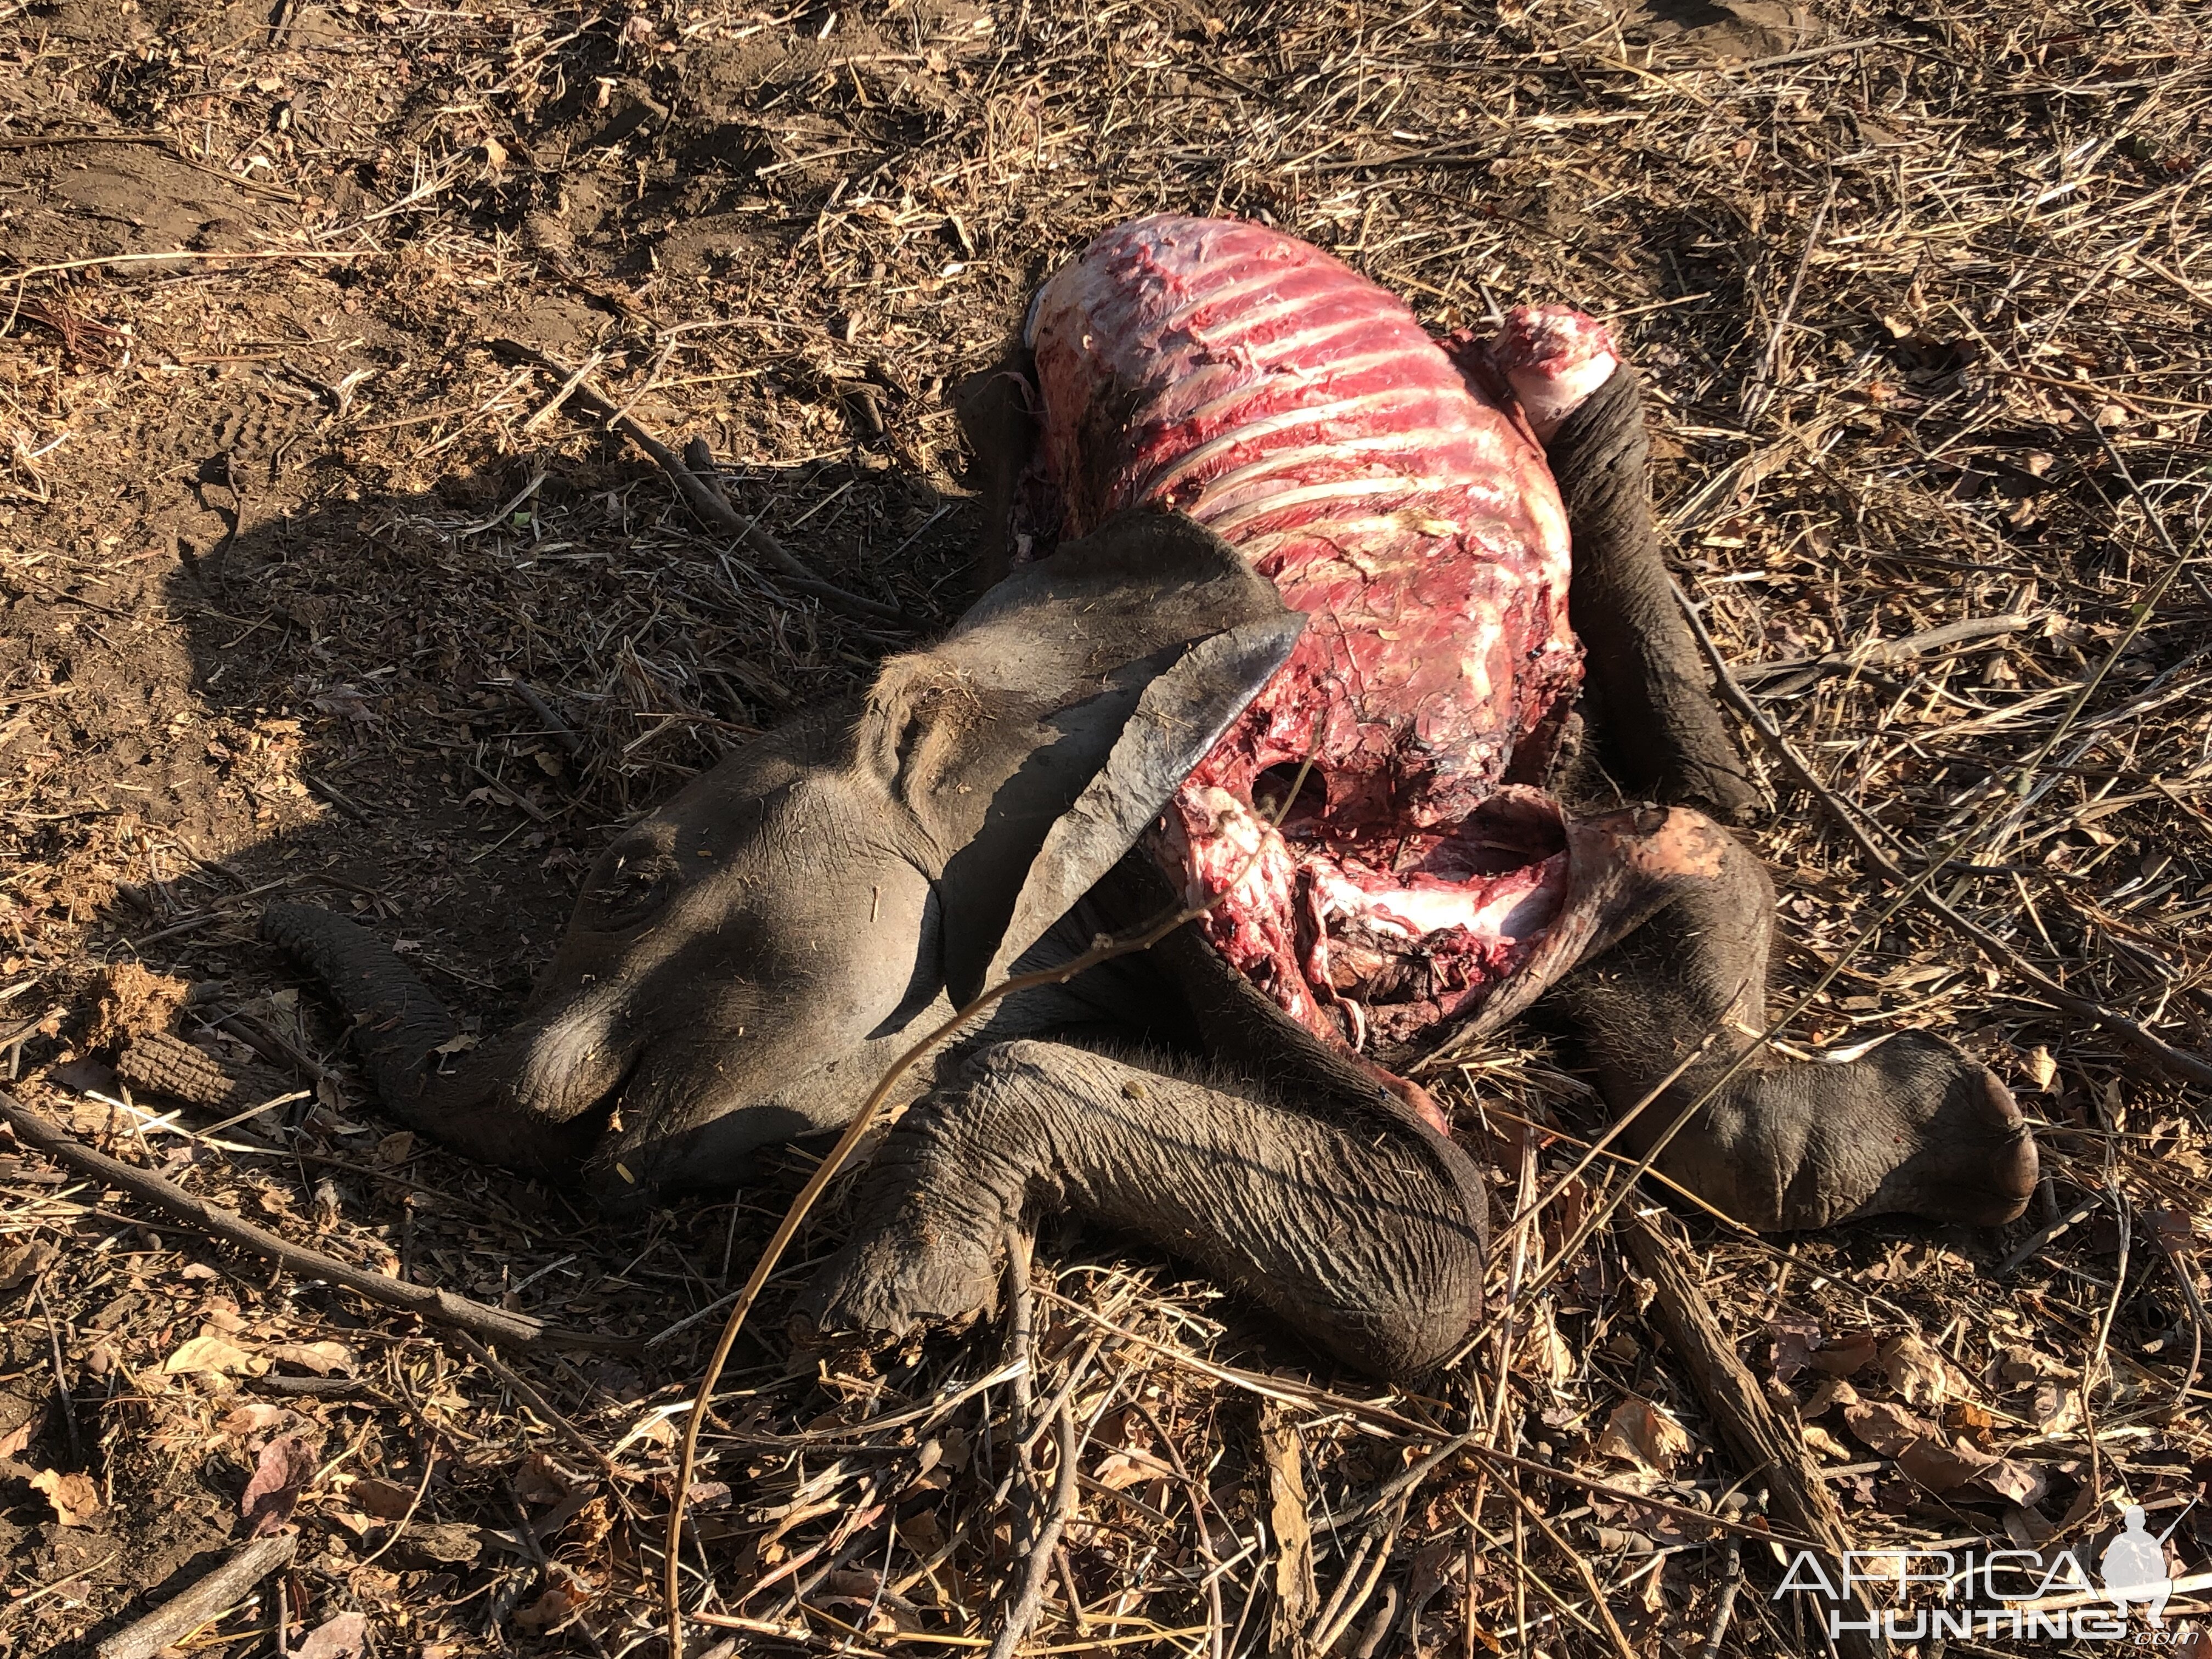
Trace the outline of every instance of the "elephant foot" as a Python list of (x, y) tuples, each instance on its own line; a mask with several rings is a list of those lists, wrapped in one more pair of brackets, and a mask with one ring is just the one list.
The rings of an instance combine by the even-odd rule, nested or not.
[(856, 1231), (802, 1295), (793, 1321), (793, 1334), (803, 1343), (845, 1339), (897, 1340), (919, 1326), (963, 1329), (994, 1311), (1000, 1274), (997, 1247), (1025, 1209), (1028, 1184), (1018, 1165), (991, 1155), (984, 1142), (992, 1137), (976, 1112), (946, 1111), (954, 1103), (935, 1097), (916, 1104), (896, 1126), (863, 1175)]
[(2035, 1189), (2039, 1172), (2037, 1145), (2011, 1093), (1994, 1074), (1942, 1042), (1922, 1033), (1906, 1031), (1883, 1047), (1922, 1049), (1927, 1057), (1905, 1062), (1915, 1073), (1913, 1091), (1882, 1098), (1857, 1130), (1875, 1163), (1896, 1159), (1869, 1196), (1850, 1212), (1852, 1218), (1897, 1213), (1975, 1225), (2002, 1225), (2021, 1214)]
[(1901, 1213), (1942, 1222), (1996, 1226), (2021, 1214), (2037, 1183), (2036, 1145), (2011, 1095), (1991, 1073), (1949, 1043), (1924, 1032), (1905, 1030), (1854, 1062), (1785, 1064), (1736, 1079), (1669, 1149), (1658, 1164), (1662, 1171), (1761, 1231), (1818, 1229), (1845, 1219)]

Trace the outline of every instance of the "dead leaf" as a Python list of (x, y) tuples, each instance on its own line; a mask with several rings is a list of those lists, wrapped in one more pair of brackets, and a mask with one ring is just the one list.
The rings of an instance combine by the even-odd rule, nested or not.
[(2144, 1209), (2142, 1215), (2152, 1237), (2171, 1255), (2195, 1248), (2197, 1243), (2192, 1218), (2186, 1212), (2170, 1206), (2155, 1206)]
[(319, 1375), (354, 1375), (356, 1361), (353, 1352), (344, 1346), (331, 1340), (308, 1343), (290, 1343), (270, 1346), (264, 1351), (270, 1361), (309, 1370)]
[(1844, 1408), (1844, 1419), (1854, 1436), (1881, 1456), (1896, 1458), (1913, 1442), (1934, 1437), (1933, 1426), (1896, 1404), (1877, 1401), (1862, 1401)]
[(15, 1428), (0, 1434), (0, 1460), (13, 1460), (27, 1449), (35, 1432), (38, 1419), (34, 1417), (27, 1419)]
[(517, 1611), (513, 1616), (515, 1623), (532, 1632), (541, 1632), (567, 1620), (582, 1603), (584, 1598), (576, 1595), (567, 1586), (556, 1586), (547, 1589), (532, 1604)]
[(2048, 1091), (2057, 1073), (2057, 1063), (2045, 1046), (2039, 1045), (2027, 1055), (2027, 1069), (2038, 1090)]
[(63, 1527), (82, 1526), (102, 1508), (97, 1486), (82, 1472), (61, 1473), (52, 1470), (41, 1470), (31, 1476), (27, 1484), (45, 1495)]
[(1852, 1331), (1830, 1340), (1809, 1358), (1812, 1367), (1831, 1376), (1852, 1376), (1876, 1357), (1878, 1342), (1872, 1331)]
[(1809, 1423), (1802, 1425), (1802, 1435), (1804, 1444), (1820, 1455), (1844, 1462), (1851, 1461), (1850, 1450), (1820, 1425)]
[(944, 1532), (933, 1512), (925, 1510), (896, 1522), (895, 1529), (901, 1541), (919, 1556), (926, 1558), (934, 1553), (945, 1541)]
[(1662, 1474), (1669, 1474), (1681, 1457), (1692, 1449), (1692, 1442), (1686, 1431), (1668, 1413), (1650, 1402), (1632, 1396), (1614, 1409), (1595, 1449), (1601, 1454), (1644, 1466)]
[(243, 1440), (296, 1420), (295, 1413), (288, 1409), (264, 1402), (252, 1401), (236, 1407), (219, 1420), (218, 1426), (224, 1432)]
[(240, 1499), (240, 1512), (252, 1524), (252, 1535), (266, 1534), (280, 1528), (289, 1518), (305, 1487), (317, 1469), (317, 1456), (300, 1434), (286, 1434), (271, 1440), (261, 1452), (255, 1472)]
[(1880, 1345), (1879, 1356), (1889, 1383), (1910, 1404), (1931, 1408), (1960, 1392), (1964, 1381), (1942, 1354), (1909, 1332), (1889, 1339)]
[(2008, 1537), (2017, 1548), (2038, 1552), (2056, 1535), (2057, 1530), (2039, 1511), (2028, 1507), (2013, 1507), (2007, 1510), (2004, 1517), (2004, 1528)]
[(1852, 1384), (1840, 1378), (1828, 1377), (1821, 1380), (1801, 1408), (1801, 1416), (1808, 1419), (1819, 1417), (1836, 1405), (1849, 1406), (1858, 1402), (1860, 1397)]
[(414, 1503), (415, 1487), (375, 1477), (359, 1477), (347, 1489), (347, 1499), (358, 1510), (382, 1520), (397, 1521), (404, 1518)]
[(2023, 1508), (2037, 1504), (2049, 1492), (2050, 1481), (2042, 1466), (2023, 1463), (2011, 1459), (2001, 1458), (1978, 1472), (1976, 1478), (1982, 1486)]
[(1573, 1351), (1559, 1332), (1547, 1303), (1540, 1304), (1534, 1317), (1531, 1320), (1526, 1340), (1528, 1357), (1537, 1375), (1556, 1384), (1565, 1382), (1574, 1376), (1577, 1364)]
[(418, 1564), (430, 1562), (444, 1565), (461, 1566), (474, 1562), (483, 1553), (485, 1540), (477, 1527), (465, 1522), (448, 1522), (426, 1527), (419, 1525), (410, 1528), (403, 1536), (405, 1553)]
[(52, 1243), (43, 1239), (33, 1239), (0, 1254), (0, 1290), (12, 1290), (42, 1270), (58, 1256), (58, 1249)]
[(823, 1601), (829, 1605), (847, 1607), (869, 1615), (869, 1633), (884, 1635), (923, 1632), (927, 1628), (918, 1606), (887, 1586), (873, 1570), (847, 1570), (831, 1572), (824, 1582)]
[(1979, 1474), (1997, 1461), (1990, 1454), (1978, 1450), (1962, 1437), (1947, 1443), (1934, 1436), (1908, 1445), (1898, 1457), (1898, 1468), (1910, 1479), (1932, 1492), (1947, 1492)]
[(204, 1334), (185, 1342), (168, 1356), (162, 1369), (167, 1372), (210, 1372), (258, 1375), (266, 1370), (268, 1364), (217, 1335)]
[(1816, 1322), (1802, 1317), (1771, 1320), (1767, 1327), (1771, 1341), (1771, 1364), (1774, 1379), (1787, 1385), (1803, 1370), (1814, 1352), (1820, 1345), (1820, 1329)]
[(378, 1143), (374, 1154), (376, 1162), (387, 1166), (395, 1166), (404, 1163), (411, 1156), (416, 1139), (412, 1132), (402, 1130), (384, 1137)]
[(2064, 1432), (2082, 1419), (2080, 1391), (2045, 1382), (2031, 1390), (2023, 1413), (2044, 1436), (2051, 1436)]
[(340, 1613), (310, 1632), (291, 1650), (294, 1659), (360, 1659), (366, 1649), (367, 1618), (361, 1612)]
[(542, 1449), (531, 1453), (516, 1474), (514, 1482), (516, 1493), (526, 1504), (539, 1505), (556, 1504), (569, 1495), (572, 1485), (563, 1471)]
[(1991, 1387), (2001, 1390), (2040, 1381), (2071, 1381), (2077, 1374), (2074, 1369), (2060, 1359), (2026, 1345), (2008, 1345), (1998, 1347), (1985, 1370), (1984, 1380)]
[(1945, 1415), (1947, 1426), (1968, 1431), (1986, 1437), (1996, 1426), (1996, 1419), (1990, 1411), (1971, 1402), (1962, 1401), (1953, 1406)]

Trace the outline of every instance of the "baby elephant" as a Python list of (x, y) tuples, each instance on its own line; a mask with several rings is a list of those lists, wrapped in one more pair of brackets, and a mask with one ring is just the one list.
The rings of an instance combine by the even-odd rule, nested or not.
[(1514, 313), (1494, 339), (1433, 339), (1397, 300), (1316, 249), (1253, 224), (1162, 216), (1108, 232), (1044, 287), (1008, 360), (969, 383), (961, 412), (981, 464), (996, 583), (935, 647), (889, 660), (866, 696), (819, 709), (750, 745), (626, 831), (596, 864), (561, 947), (520, 1025), (447, 1069), (451, 1016), (388, 950), (331, 914), (283, 906), (264, 923), (356, 1018), (355, 1043), (392, 1114), (471, 1155), (586, 1182), (615, 1202), (744, 1182), (755, 1149), (847, 1124), (890, 1060), (986, 985), (1182, 905), (1205, 911), (1152, 951), (1010, 1000), (909, 1084), (905, 1110), (866, 1175), (860, 1230), (810, 1290), (804, 1310), (823, 1331), (894, 1332), (988, 1309), (999, 1241), (1048, 1209), (1071, 1209), (1200, 1266), (1351, 1366), (1401, 1378), (1439, 1364), (1480, 1314), (1486, 1183), (1415, 1081), (1544, 998), (1577, 1032), (1617, 1112), (1657, 1091), (1621, 1139), (1639, 1154), (1695, 1105), (1656, 1167), (1724, 1212), (1765, 1231), (1893, 1212), (1988, 1225), (2019, 1215), (2036, 1181), (2036, 1149), (2008, 1093), (1988, 1071), (1936, 1036), (1905, 1030), (1850, 1063), (1793, 1062), (1760, 1045), (1773, 894), (1759, 861), (1722, 828), (1757, 805), (1671, 597), (1648, 508), (1638, 392), (1601, 327), (1558, 307)]

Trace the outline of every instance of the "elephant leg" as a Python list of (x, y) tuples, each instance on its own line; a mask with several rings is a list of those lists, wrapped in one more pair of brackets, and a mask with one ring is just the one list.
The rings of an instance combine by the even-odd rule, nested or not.
[(1546, 447), (1566, 509), (1573, 549), (1569, 616), (1585, 651), (1585, 685), (1581, 708), (1591, 738), (1584, 741), (1608, 776), (1631, 793), (1664, 803), (1699, 805), (1727, 823), (1744, 823), (1760, 809), (1760, 798), (1712, 697), (1708, 672), (1672, 592), (1648, 501), (1648, 450), (1637, 379), (1625, 364), (1568, 416)]
[(1231, 1084), (1189, 1081), (1066, 1044), (1024, 1041), (995, 1045), (975, 1058), (965, 1084), (922, 1101), (899, 1121), (862, 1180), (860, 1230), (809, 1288), (800, 1315), (817, 1332), (902, 1333), (918, 1322), (960, 1322), (991, 1308), (998, 1275), (994, 1254), (1009, 1224), (1067, 1210), (1196, 1264), (1352, 1367), (1391, 1377), (1415, 1376), (1444, 1360), (1480, 1314), (1485, 1214), (1482, 1182), (1464, 1152), (1388, 1097), (1295, 1103)]
[(1656, 1161), (1660, 1173), (1761, 1231), (1818, 1228), (1850, 1218), (1901, 1212), (1942, 1221), (1996, 1225), (2021, 1213), (2038, 1179), (2036, 1146), (2010, 1094), (1992, 1073), (1948, 1042), (1923, 1030), (1901, 1030), (1860, 1058), (1844, 1063), (1790, 1061), (1755, 1042), (1764, 1025), (1774, 892), (1758, 859), (1697, 813), (1675, 808), (1617, 813), (1590, 826), (1618, 838), (1622, 859), (1664, 878), (1666, 898), (1639, 925), (1577, 966), (1554, 993), (1590, 1048), (1603, 1093), (1616, 1113), (1632, 1108), (1689, 1056), (1688, 1068), (1624, 1131), (1624, 1145), (1641, 1156), (1691, 1103), (1706, 1102)]

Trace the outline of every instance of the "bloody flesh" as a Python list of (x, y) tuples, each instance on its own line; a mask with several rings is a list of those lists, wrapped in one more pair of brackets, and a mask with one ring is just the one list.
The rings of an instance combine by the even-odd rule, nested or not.
[[(1525, 960), (1560, 908), (1567, 867), (1555, 808), (1536, 793), (1580, 673), (1580, 654), (1568, 625), (1569, 544), (1561, 501), (1529, 424), (1548, 430), (1615, 362), (1602, 328), (1559, 307), (1516, 313), (1496, 342), (1438, 344), (1401, 301), (1314, 247), (1254, 224), (1161, 216), (1108, 232), (1041, 291), (1029, 324), (1043, 416), (1041, 472), (1015, 525), (1039, 543), (1085, 533), (1116, 511), (1152, 501), (1179, 508), (1232, 544), (1313, 620), (1291, 659), (1181, 788), (1152, 846), (1194, 902), (1237, 887), (1200, 924), (1223, 955), (1308, 1028), (1352, 1048), (1390, 1056), (1471, 1007)], [(1304, 767), (1308, 775), (1277, 830), (1268, 823)]]

